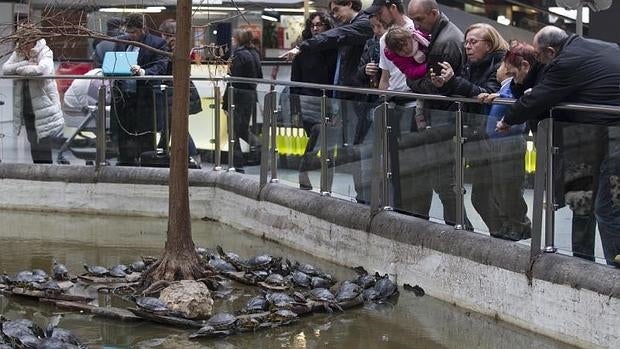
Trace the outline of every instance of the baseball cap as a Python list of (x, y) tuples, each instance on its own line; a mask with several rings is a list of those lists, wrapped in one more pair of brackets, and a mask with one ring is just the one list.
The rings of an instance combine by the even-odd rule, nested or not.
[(374, 15), (383, 7), (387, 7), (391, 5), (402, 5), (402, 0), (374, 0), (370, 7), (364, 10), (365, 13), (369, 15)]

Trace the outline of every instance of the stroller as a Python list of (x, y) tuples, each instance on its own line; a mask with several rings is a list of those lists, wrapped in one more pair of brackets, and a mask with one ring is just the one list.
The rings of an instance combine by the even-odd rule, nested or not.
[[(75, 129), (71, 134), (61, 145), (56, 160), (57, 164), (69, 164), (69, 161), (63, 156), (68, 149), (75, 157), (86, 160), (86, 165), (92, 165), (96, 157), (96, 122), (99, 112), (99, 107), (97, 101), (99, 88), (108, 82), (100, 79), (82, 80), (75, 79), (65, 93), (63, 99), (63, 109), (66, 126)], [(115, 156), (115, 152), (109, 144), (106, 148), (106, 158)], [(102, 75), (101, 69), (93, 69), (84, 75)], [(106, 106), (106, 130), (109, 130), (109, 107)], [(109, 88), (106, 97), (106, 105), (109, 104)], [(108, 136), (105, 143), (110, 143)]]

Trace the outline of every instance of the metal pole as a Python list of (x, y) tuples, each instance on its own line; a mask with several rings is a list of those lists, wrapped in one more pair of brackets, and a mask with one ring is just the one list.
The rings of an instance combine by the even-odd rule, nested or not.
[(553, 168), (554, 162), (554, 156), (557, 152), (557, 148), (554, 147), (553, 132), (553, 109), (551, 109), (548, 123), (547, 136), (547, 151), (548, 149), (546, 172), (546, 191), (545, 189), (546, 196), (545, 201), (546, 205), (545, 216), (545, 243), (544, 252), (549, 253), (553, 253), (558, 250), (554, 247), (554, 222), (556, 206), (554, 200), (554, 181), (553, 176), (554, 172)]
[(164, 120), (165, 125), (163, 135), (165, 141), (163, 149), (164, 154), (168, 154), (170, 149), (169, 150), (170, 134), (170, 121), (171, 121), (169, 112), (168, 93), (169, 93), (167, 85), (161, 84), (161, 88), (164, 100)]
[[(157, 144), (158, 146), (157, 137), (158, 128), (157, 126), (158, 114), (157, 116), (158, 111), (157, 104), (157, 94), (156, 92), (158, 88), (160, 89), (163, 87), (160, 85), (158, 86), (156, 85), (152, 87), (152, 107), (153, 113), (152, 128), (154, 136), (153, 139), (153, 149), (157, 150)], [(163, 137), (163, 135), (160, 136)]]
[[(382, 126), (383, 127), (380, 133), (380, 138), (382, 145), (382, 169), (381, 174), (382, 178), (381, 182), (382, 186), (381, 190), (382, 210), (392, 210), (391, 202), (390, 187), (392, 176), (390, 157), (389, 140), (391, 136), (392, 128), (389, 122), (389, 104), (386, 96), (383, 96)], [(398, 148), (391, 150), (398, 152)]]
[(580, 1), (576, 9), (577, 13), (576, 14), (576, 34), (580, 36), (583, 36), (583, 3)]
[(234, 150), (235, 146), (234, 123), (234, 109), (235, 109), (233, 93), (234, 91), (232, 84), (228, 86), (228, 133), (229, 138), (228, 151), (228, 171), (233, 172), (236, 170), (234, 166)]
[(97, 170), (102, 166), (106, 165), (106, 96), (107, 88), (105, 84), (103, 84), (99, 87), (98, 94), (98, 104), (96, 127), (97, 132), (96, 139), (96, 156), (95, 165)]
[(322, 90), (323, 94), (321, 100), (321, 119), (322, 121), (320, 127), (320, 150), (321, 154), (320, 159), (321, 168), (320, 185), (320, 195), (327, 196), (331, 195), (328, 180), (328, 166), (329, 164), (327, 140), (327, 126), (329, 121), (329, 117), (327, 114), (327, 98), (326, 91)]
[(383, 118), (385, 104), (381, 103), (373, 110), (373, 125), (375, 132), (375, 142), (373, 142), (372, 165), (371, 192), (371, 212), (374, 214), (378, 213), (385, 205), (385, 202), (383, 196), (383, 182), (385, 181), (383, 167), (383, 160), (384, 154), (383, 147), (384, 143), (383, 138), (385, 135), (385, 126), (383, 125), (384, 117)]
[(220, 114), (221, 106), (221, 94), (220, 87), (216, 85), (214, 88), (214, 97), (215, 101), (214, 105), (215, 109), (214, 114), (214, 165), (213, 170), (218, 171), (222, 169), (221, 164), (221, 140), (220, 136), (221, 126), (221, 112)]
[(271, 183), (276, 183), (279, 181), (278, 178), (277, 163), (279, 150), (277, 148), (276, 144), (278, 111), (276, 107), (276, 93), (274, 90), (270, 98), (270, 109), (269, 116), (268, 120), (271, 126), (270, 138), (271, 150), (270, 152), (271, 156)]
[(542, 228), (544, 202), (544, 198), (546, 179), (546, 173), (547, 159), (549, 152), (547, 148), (548, 143), (546, 138), (548, 134), (547, 130), (549, 126), (547, 118), (538, 123), (536, 138), (536, 170), (534, 180), (533, 213), (532, 222), (531, 253), (531, 261), (541, 252)]
[(457, 102), (456, 122), (454, 144), (455, 142), (455, 184), (454, 189), (456, 196), (456, 215), (455, 220), (456, 220), (454, 228), (457, 230), (461, 230), (465, 229), (465, 220), (464, 197), (465, 192), (464, 183), (464, 172), (463, 149), (463, 145), (465, 141), (463, 137), (463, 106), (461, 102)]
[(262, 130), (262, 137), (261, 141), (262, 145), (261, 152), (260, 175), (260, 184), (261, 188), (264, 187), (267, 182), (269, 171), (274, 169), (270, 167), (275, 159), (271, 159), (273, 144), (270, 144), (270, 135), (272, 115), (274, 111), (272, 101), (272, 97), (273, 91), (266, 94), (264, 98), (264, 108)]

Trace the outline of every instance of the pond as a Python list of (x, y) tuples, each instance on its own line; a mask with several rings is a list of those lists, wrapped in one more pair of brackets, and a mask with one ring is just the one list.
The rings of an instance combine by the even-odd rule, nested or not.
[[(293, 325), (215, 339), (188, 340), (189, 330), (163, 326), (148, 322), (123, 322), (98, 318), (90, 315), (62, 310), (30, 300), (0, 296), (0, 313), (9, 318), (46, 319), (57, 313), (63, 314), (59, 327), (70, 330), (91, 348), (426, 348), (569, 348), (573, 347), (480, 314), (467, 311), (428, 296), (420, 297), (402, 289), (395, 304), (369, 304), (340, 313), (325, 314), (319, 313), (303, 318)], [(0, 270), (12, 275), (19, 271), (37, 268), (49, 271), (53, 260), (66, 264), (73, 273), (82, 273), (84, 263), (111, 266), (121, 263), (130, 263), (144, 255), (158, 256), (164, 244), (167, 220), (159, 218), (78, 215), (0, 210)], [(355, 278), (355, 271), (312, 256), (219, 223), (196, 220), (192, 222), (193, 237), (197, 246), (213, 248), (218, 244), (247, 258), (263, 252), (315, 265), (341, 280)], [(228, 311), (240, 308), (247, 298), (258, 293), (257, 289), (233, 283), (235, 291), (231, 299), (215, 299), (215, 311)], [(102, 294), (98, 296), (99, 303), (108, 303), (110, 295)]]

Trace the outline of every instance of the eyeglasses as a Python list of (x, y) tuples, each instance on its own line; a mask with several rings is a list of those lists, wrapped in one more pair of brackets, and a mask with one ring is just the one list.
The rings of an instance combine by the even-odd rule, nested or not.
[(489, 40), (483, 39), (469, 39), (464, 42), (464, 46), (474, 46), (478, 44), (480, 42), (484, 42)]

